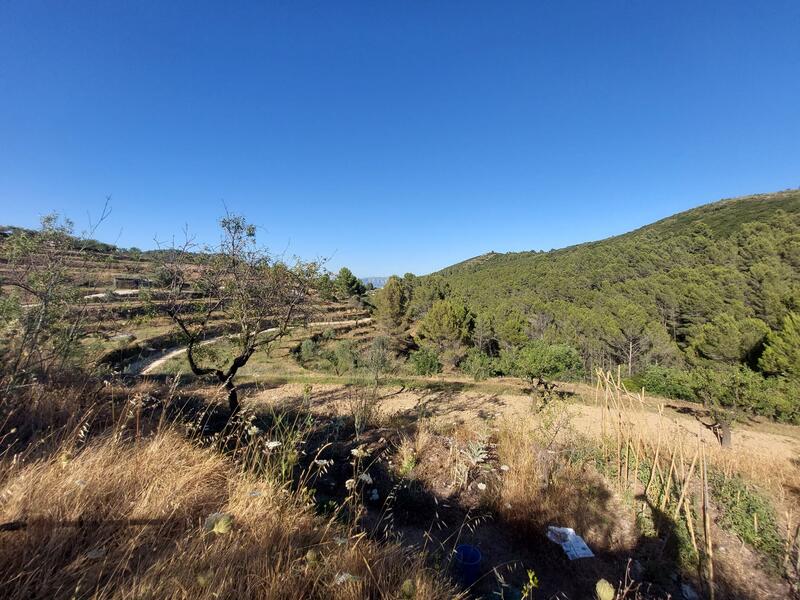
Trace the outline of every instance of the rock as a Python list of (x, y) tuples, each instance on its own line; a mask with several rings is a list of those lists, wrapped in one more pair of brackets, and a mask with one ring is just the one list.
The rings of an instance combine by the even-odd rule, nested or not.
[(109, 339), (112, 341), (132, 341), (136, 339), (136, 335), (129, 333), (122, 333), (113, 336)]
[(642, 564), (637, 560), (633, 560), (631, 563), (630, 572), (631, 578), (635, 581), (639, 582), (643, 581), (644, 577), (644, 568)]
[(606, 579), (601, 579), (596, 582), (595, 589), (596, 597), (600, 600), (614, 600), (616, 593), (615, 589)]
[(689, 583), (683, 582), (685, 583), (681, 583), (680, 590), (681, 588), (681, 595), (684, 600), (700, 600), (700, 596)]

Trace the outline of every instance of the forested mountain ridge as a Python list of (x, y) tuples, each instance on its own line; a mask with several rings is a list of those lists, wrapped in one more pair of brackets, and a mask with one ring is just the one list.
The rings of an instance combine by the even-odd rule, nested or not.
[(721, 349), (710, 350), (708, 338), (720, 333), (705, 326), (715, 320), (718, 329), (730, 325), (721, 321), (729, 317), (734, 327), (762, 331), (779, 329), (784, 318), (800, 304), (800, 189), (782, 192), (724, 200), (683, 212), (623, 235), (548, 252), (490, 253), (444, 269), (428, 278), (443, 280), (453, 295), (462, 297), (475, 313), (489, 312), (497, 322), (511, 315), (522, 316), (530, 337), (571, 344), (580, 350), (587, 366), (629, 364), (634, 372), (639, 365), (658, 363), (680, 366), (695, 355), (710, 357)]

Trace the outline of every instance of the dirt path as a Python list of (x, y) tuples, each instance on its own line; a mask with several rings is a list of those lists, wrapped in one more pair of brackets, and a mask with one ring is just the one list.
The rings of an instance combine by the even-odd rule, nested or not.
[[(643, 435), (655, 438), (659, 435), (672, 436), (683, 433), (687, 439), (700, 438), (708, 443), (708, 448), (725, 460), (734, 460), (741, 469), (758, 480), (767, 482), (791, 480), (800, 483), (800, 427), (767, 422), (754, 422), (737, 425), (734, 431), (734, 448), (723, 452), (713, 434), (680, 403), (660, 399), (643, 408), (633, 411), (630, 416)], [(423, 390), (408, 390), (396, 387), (384, 387), (380, 407), (385, 415), (432, 418), (447, 423), (493, 421), (507, 417), (520, 417), (531, 412), (531, 397), (520, 393), (506, 392), (491, 393), (459, 390), (456, 384), (451, 389)], [(603, 410), (594, 404), (589, 388), (585, 386), (570, 386), (574, 394), (568, 402), (572, 428), (577, 433), (597, 438), (602, 434)], [(314, 384), (313, 394), (317, 408), (324, 411), (341, 410), (349, 392), (344, 386), (333, 384)], [(253, 400), (271, 402), (303, 397), (302, 384), (286, 384), (259, 393)], [(665, 402), (663, 414), (659, 415), (656, 405)]]
[[(694, 449), (698, 437), (706, 442), (706, 452), (711, 464), (727, 472), (739, 472), (750, 481), (762, 485), (771, 498), (779, 518), (800, 506), (800, 428), (762, 421), (738, 425), (734, 432), (734, 448), (722, 450), (713, 434), (689, 410), (700, 407), (653, 398), (627, 412), (622, 417), (632, 422), (643, 437), (670, 443), (682, 435), (690, 452)], [(532, 413), (532, 397), (515, 390), (515, 382), (507, 381), (503, 391), (464, 389), (464, 382), (432, 380), (435, 389), (408, 389), (396, 385), (379, 388), (381, 412), (386, 419), (379, 425), (393, 428), (412, 427), (421, 420), (432, 419), (433, 431), (452, 432), (439, 434), (451, 441), (468, 430), (489, 432), (503, 426), (505, 420), (532, 419), (531, 430), (541, 423), (542, 413)], [(569, 590), (569, 597), (589, 597), (583, 588), (587, 576), (596, 581), (600, 573), (614, 573), (615, 563), (620, 557), (646, 560), (652, 539), (637, 531), (634, 514), (614, 492), (600, 511), (607, 530), (589, 528), (581, 532), (593, 547), (601, 547), (610, 539), (620, 540), (620, 550), (598, 554), (601, 558), (584, 566), (567, 567), (553, 558), (548, 549), (515, 544), (509, 529), (494, 521), (481, 522), (468, 541), (480, 547), (489, 566), (501, 567), (514, 561), (534, 566), (542, 581), (557, 591)], [(712, 522), (715, 544), (715, 570), (723, 593), (717, 597), (779, 600), (789, 597), (788, 583), (762, 570), (762, 557), (721, 526)], [(603, 433), (603, 409), (594, 403), (593, 388), (581, 385), (563, 385), (561, 390), (568, 391), (565, 406), (571, 416), (570, 424), (558, 433), (569, 438), (584, 435), (598, 439)], [(339, 384), (315, 384), (311, 391), (312, 411), (346, 414), (356, 389)], [(258, 403), (302, 402), (305, 384), (289, 383), (262, 390), (245, 401), (258, 410)], [(428, 531), (418, 531), (407, 525), (402, 531), (413, 540), (427, 540)], [(576, 505), (582, 511), (589, 511), (596, 496), (584, 496)], [(443, 454), (424, 459), (442, 468)], [(460, 501), (448, 499), (447, 507), (458, 506)], [(425, 511), (423, 505), (412, 505), (411, 511)], [(437, 448), (436, 444), (428, 438), (425, 448)], [(658, 547), (662, 549), (666, 543), (658, 539)], [(438, 502), (433, 509), (439, 519)], [(445, 525), (442, 539), (449, 532)], [(583, 471), (588, 479), (592, 471)], [(464, 427), (447, 427), (464, 423)]]
[[(163, 350), (161, 356), (155, 357), (149, 357), (138, 362), (130, 369), (129, 373), (135, 375), (146, 375), (154, 373), (167, 362), (176, 357), (186, 353), (187, 349), (185, 346), (169, 348)], [(309, 323), (306, 327), (342, 326), (365, 324), (371, 322), (372, 318), (364, 318), (339, 321), (325, 321)], [(215, 343), (227, 337), (226, 335), (221, 335), (201, 342), (198, 346), (203, 346)], [(279, 328), (270, 328), (259, 333), (268, 333), (277, 331)]]

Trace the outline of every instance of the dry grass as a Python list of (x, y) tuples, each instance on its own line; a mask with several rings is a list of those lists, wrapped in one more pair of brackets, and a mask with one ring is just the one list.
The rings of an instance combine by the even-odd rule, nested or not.
[(406, 470), (411, 471), (431, 447), (434, 442), (434, 434), (430, 428), (430, 424), (424, 421), (417, 423), (415, 431), (411, 434), (402, 434), (397, 453), (400, 464), (410, 466), (410, 468)]
[[(448, 581), (425, 566), (423, 557), (397, 545), (373, 542), (348, 525), (315, 515), (305, 490), (296, 491), (268, 474), (257, 477), (215, 449), (196, 445), (173, 427), (166, 425), (138, 440), (129, 428), (115, 427), (84, 442), (80, 430), (61, 435), (62, 445), (51, 444), (51, 451), (37, 459), (15, 460), (8, 456), (2, 461), (0, 522), (24, 524), (15, 530), (0, 531), (0, 595), (11, 600), (38, 598), (344, 598), (451, 598), (456, 595)], [(231, 516), (232, 528), (226, 533), (205, 532), (204, 522), (214, 512)]]
[(501, 480), (496, 492), (494, 503), (498, 514), (522, 534), (541, 536), (549, 524), (570, 527), (586, 539), (592, 548), (607, 551), (620, 551), (632, 548), (636, 540), (633, 524), (623, 508), (620, 500), (612, 491), (590, 461), (580, 454), (575, 435), (569, 424), (570, 417), (567, 407), (557, 403), (549, 406), (540, 414), (505, 420), (498, 431), (497, 458), (501, 464)]
[[(30, 388), (11, 411), (0, 417), (0, 523), (25, 521), (26, 528), (0, 532), (0, 596), (13, 599), (34, 598), (452, 598), (455, 592), (444, 574), (430, 569), (419, 550), (371, 540), (343, 518), (345, 510), (333, 518), (316, 515), (308, 492), (299, 488), (294, 458), (283, 473), (271, 458), (263, 459), (249, 436), (243, 449), (187, 430), (188, 422), (171, 421), (158, 406), (181, 404), (168, 389), (150, 380), (131, 388), (98, 385)], [(631, 483), (610, 470), (603, 476), (597, 469), (601, 438), (584, 438), (576, 433), (573, 416), (580, 408), (555, 401), (538, 412), (519, 412), (499, 420), (456, 422), (447, 417), (418, 418), (409, 424), (398, 417), (396, 437), (381, 429), (395, 447), (390, 468), (400, 478), (414, 480), (399, 506), (401, 526), (413, 527), (416, 521), (406, 513), (434, 511), (433, 498), (443, 499), (460, 510), (494, 513), (492, 531), (504, 548), (512, 538), (527, 546), (541, 540), (543, 552), (558, 553), (542, 539), (548, 525), (572, 526), (608, 562), (611, 582), (617, 579), (616, 561), (639, 555), (644, 548), (631, 504), (637, 469), (630, 460)], [(710, 450), (708, 465), (726, 473), (769, 468), (745, 456)], [(755, 590), (756, 562), (741, 565), (745, 576), (734, 579), (722, 554), (717, 563), (732, 590)], [(285, 435), (277, 437), (274, 414), (271, 429), (256, 437), (283, 441), (282, 450), (296, 447), (286, 440), (310, 433), (292, 422), (284, 423)], [(664, 426), (660, 460), (663, 475), (669, 474), (673, 445), (680, 437)], [(232, 516), (231, 532), (219, 534), (204, 532), (206, 518), (215, 512)], [(161, 403), (138, 414), (143, 399), (161, 396)], [(609, 464), (615, 464), (616, 442), (607, 434)], [(638, 435), (658, 444), (643, 423)], [(661, 498), (654, 483), (650, 496), (654, 503)], [(539, 574), (559, 583), (559, 572)], [(348, 413), (337, 395), (331, 405)], [(664, 504), (671, 516), (674, 496)], [(4, 437), (22, 440), (10, 447)], [(687, 442), (686, 470), (691, 459)]]

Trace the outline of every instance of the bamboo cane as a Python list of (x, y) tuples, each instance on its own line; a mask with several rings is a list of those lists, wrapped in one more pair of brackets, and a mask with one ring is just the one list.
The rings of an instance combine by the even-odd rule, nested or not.
[(617, 428), (617, 433), (617, 484), (619, 488), (621, 486), (622, 470), (621, 440), (621, 428)]
[(792, 511), (787, 509), (786, 513), (786, 544), (783, 564), (784, 564), (785, 569), (789, 564), (792, 546), (792, 534), (791, 530), (792, 522)]
[(660, 507), (662, 511), (665, 509), (667, 501), (669, 496), (670, 490), (672, 483), (672, 476), (675, 466), (675, 456), (677, 451), (677, 447), (673, 447), (669, 470), (664, 488), (664, 491)]
[(659, 431), (656, 448), (650, 475), (644, 493), (645, 498), (650, 497), (648, 496), (651, 485), (653, 481), (657, 466), (661, 444), (661, 428)]
[(800, 573), (800, 524), (798, 524), (795, 535), (794, 543), (796, 551), (796, 561), (795, 570)]
[(674, 517), (677, 517), (681, 506), (686, 496), (687, 491), (690, 484), (691, 480), (697, 461), (699, 453), (699, 447), (692, 460), (687, 476), (685, 477), (677, 507), (674, 512)]
[(683, 499), (683, 507), (686, 518), (687, 526), (694, 551), (699, 557), (699, 551), (697, 543), (696, 538), (693, 521), (693, 517), (689, 503), (688, 497)]
[(703, 444), (702, 449), (702, 468), (703, 490), (703, 502), (704, 532), (706, 544), (708, 585), (708, 592), (710, 600), (715, 600), (714, 578), (713, 557), (713, 546), (711, 536), (711, 529), (709, 509), (708, 489), (707, 466), (705, 454), (705, 447)]
[(625, 488), (627, 489), (629, 486), (629, 481), (630, 459), (630, 449), (631, 443), (629, 438), (626, 438), (625, 463)]

